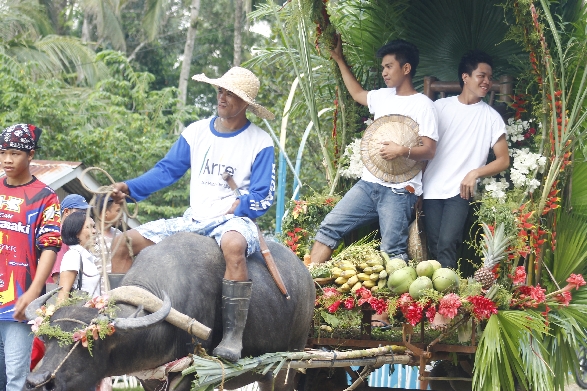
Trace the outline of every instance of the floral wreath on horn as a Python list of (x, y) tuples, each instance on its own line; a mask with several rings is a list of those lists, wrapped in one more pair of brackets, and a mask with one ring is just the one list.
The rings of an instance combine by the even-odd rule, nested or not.
[[(52, 304), (48, 305), (44, 305), (37, 309), (37, 317), (27, 323), (31, 325), (32, 332), (38, 337), (43, 336), (57, 339), (60, 346), (66, 346), (78, 342), (87, 349), (92, 357), (92, 348), (94, 340), (102, 339), (113, 334), (115, 330), (113, 321), (116, 309), (114, 300), (110, 300), (107, 294), (93, 298), (88, 300), (88, 295), (75, 293), (72, 297), (66, 300), (58, 306)], [(79, 323), (82, 327), (76, 328), (72, 331), (65, 331), (58, 325), (51, 325), (51, 317), (58, 308), (75, 305), (85, 300), (87, 300), (83, 307), (96, 308), (99, 312), (97, 317), (91, 320), (89, 324), (75, 319), (62, 318), (56, 321), (67, 321)]]

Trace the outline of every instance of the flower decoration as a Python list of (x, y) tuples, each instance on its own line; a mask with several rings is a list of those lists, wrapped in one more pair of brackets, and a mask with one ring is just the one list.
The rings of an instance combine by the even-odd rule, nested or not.
[(462, 304), (460, 298), (457, 294), (453, 293), (449, 293), (442, 298), (439, 303), (438, 313), (443, 316), (448, 317), (446, 318), (453, 319), (457, 315), (458, 311)]
[(526, 280), (527, 274), (526, 276), (525, 268), (522, 266), (518, 266), (515, 270), (514, 275), (510, 276), (514, 285), (518, 285), (523, 284)]
[[(111, 317), (115, 310), (114, 302), (108, 299), (108, 295), (103, 295), (89, 300), (82, 306), (98, 309), (98, 313), (103, 315), (94, 319), (85, 327), (76, 329), (71, 332), (64, 331), (57, 325), (51, 325), (51, 318), (58, 307), (53, 305), (43, 306), (36, 312), (40, 315), (33, 320), (27, 323), (31, 325), (31, 329), (35, 335), (39, 336), (43, 335), (49, 338), (56, 338), (61, 346), (66, 345), (80, 341), (83, 347), (87, 348), (91, 356), (93, 341), (112, 335), (115, 331), (114, 325), (111, 321)], [(60, 306), (65, 306), (75, 304), (75, 299), (73, 302), (67, 301)]]
[(482, 320), (489, 319), (493, 314), (497, 314), (497, 308), (494, 302), (487, 298), (483, 296), (472, 296), (467, 298), (467, 301), (472, 304), (472, 309), (471, 311), (474, 317), (478, 320)]

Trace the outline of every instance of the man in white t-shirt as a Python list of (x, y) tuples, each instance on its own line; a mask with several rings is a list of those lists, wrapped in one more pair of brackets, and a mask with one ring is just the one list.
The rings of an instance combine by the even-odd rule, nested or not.
[[(311, 262), (320, 263), (327, 261), (346, 233), (360, 226), (379, 221), (381, 237), (381, 250), (386, 252), (389, 256), (407, 260), (408, 227), (413, 218), (413, 209), (417, 198), (422, 194), (421, 171), (409, 181), (401, 183), (385, 182), (377, 178), (365, 168), (359, 181), (350, 189), (322, 223), (316, 237), (311, 253)], [(389, 141), (382, 143), (380, 155), (384, 160), (391, 160), (401, 156), (418, 161), (430, 160), (434, 155), (438, 136), (436, 114), (432, 101), (414, 89), (412, 82), (419, 60), (419, 51), (414, 45), (403, 40), (393, 40), (378, 50), (377, 56), (382, 59), (382, 76), (387, 88), (369, 91), (364, 90), (352, 73), (343, 56), (340, 36), (336, 48), (331, 52), (331, 56), (338, 64), (345, 84), (354, 100), (363, 105), (368, 106), (375, 119), (387, 115), (396, 114), (411, 117), (419, 126), (419, 132), (423, 146), (408, 148)]]
[[(115, 184), (112, 198), (118, 203), (128, 195), (139, 201), (177, 181), (191, 168), (190, 191), (190, 206), (182, 217), (153, 221), (142, 225), (113, 240), (112, 273), (127, 272), (133, 261), (126, 245), (117, 245), (127, 234), (131, 239), (133, 255), (177, 232), (192, 232), (215, 238), (222, 251), (226, 262), (225, 274), (222, 284), (223, 338), (220, 344), (214, 349), (213, 354), (233, 362), (240, 358), (243, 332), (246, 322), (252, 289), (252, 283), (248, 277), (246, 257), (260, 250), (258, 229), (253, 220), (267, 212), (273, 201), (275, 185), (273, 140), (266, 132), (248, 120), (247, 109), (261, 119), (273, 119), (275, 115), (255, 101), (261, 82), (250, 70), (234, 66), (219, 79), (211, 79), (202, 74), (194, 75), (192, 79), (214, 85), (217, 90), (217, 116), (198, 121), (187, 126), (165, 157), (146, 173), (137, 178)], [(221, 176), (225, 172), (230, 173), (239, 191), (237, 195)]]
[[(469, 208), (470, 200), (474, 194), (479, 178), (492, 176), (506, 169), (509, 165), (508, 145), (505, 136), (505, 124), (499, 113), (482, 100), (492, 86), (492, 58), (481, 51), (471, 51), (463, 56), (458, 69), (459, 81), (463, 90), (460, 95), (434, 101), (439, 122), (439, 138), (435, 157), (429, 162), (424, 174), (424, 213), (429, 252), (429, 258), (436, 259), (445, 267), (456, 267), (458, 245), (462, 243), (463, 231)], [(486, 165), (489, 149), (493, 149), (496, 159)]]

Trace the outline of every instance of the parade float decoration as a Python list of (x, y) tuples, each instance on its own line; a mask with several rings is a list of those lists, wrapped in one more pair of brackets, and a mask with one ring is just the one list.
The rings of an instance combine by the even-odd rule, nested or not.
[[(504, 6), (517, 18), (509, 37), (523, 43), (529, 55), (531, 72), (521, 76), (511, 105), (511, 118), (506, 121), (511, 161), (509, 170), (494, 178), (483, 179), (475, 209), (478, 224), (468, 244), (477, 251), (482, 261), (475, 263), (475, 272), (465, 275), (462, 271), (443, 268), (434, 260), (410, 261), (391, 259), (378, 251), (378, 242), (371, 237), (336, 252), (331, 260), (322, 265), (311, 265), (310, 271), (319, 286), (315, 312), (313, 340), (339, 341), (371, 338), (383, 341), (401, 341), (420, 358), (421, 380), (426, 379), (422, 364), (432, 356), (432, 346), (442, 341), (456, 346), (468, 344), (473, 350), (463, 349), (473, 361), (472, 386), (474, 390), (562, 390), (577, 364), (576, 346), (584, 341), (587, 324), (587, 298), (583, 274), (587, 273), (587, 170), (583, 161), (587, 114), (587, 41), (584, 36), (571, 38), (572, 26), (560, 25), (550, 11), (550, 4), (543, 0), (537, 8), (532, 1), (508, 1)], [(340, 161), (347, 164), (340, 171), (345, 178), (356, 178), (360, 172), (360, 142), (359, 138), (348, 144)], [(302, 257), (307, 254), (317, 226), (308, 229), (302, 222), (290, 218), (288, 232), (304, 232), (305, 241)], [(387, 312), (392, 327), (371, 330), (371, 316)], [(306, 201), (296, 201), (291, 213)], [(413, 344), (415, 335), (422, 345)]]

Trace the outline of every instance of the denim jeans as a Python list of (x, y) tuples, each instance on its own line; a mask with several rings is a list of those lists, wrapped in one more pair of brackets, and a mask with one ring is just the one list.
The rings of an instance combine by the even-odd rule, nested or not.
[(26, 378), (30, 370), (31, 356), (32, 347), (34, 336), (31, 331), (31, 326), (25, 323), (6, 321), (0, 321), (0, 391), (22, 391)]
[(463, 232), (469, 209), (469, 200), (463, 199), (458, 195), (447, 199), (424, 199), (423, 204), (424, 217), (428, 248), (429, 254), (428, 258), (437, 260), (444, 267), (457, 268), (457, 249), (462, 244), (463, 238)]
[(333, 249), (337, 247), (344, 235), (356, 228), (379, 220), (381, 239), (380, 249), (389, 255), (402, 258), (407, 260), (407, 244), (409, 223), (413, 220), (413, 207), (418, 197), (404, 189), (394, 189), (377, 184), (360, 180), (345, 195), (323, 221), (316, 236), (315, 240)]

